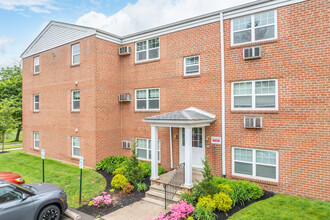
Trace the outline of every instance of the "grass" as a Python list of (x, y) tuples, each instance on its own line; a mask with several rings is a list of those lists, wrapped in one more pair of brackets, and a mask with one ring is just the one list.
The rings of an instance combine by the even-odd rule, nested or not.
[(305, 220), (322, 220), (329, 219), (330, 213), (330, 203), (317, 200), (309, 199), (301, 197), (291, 196), (279, 194), (271, 198), (261, 201), (254, 203), (238, 212), (229, 218), (231, 220), (244, 220), (250, 219), (271, 220), (275, 219), (292, 220), (304, 219)]
[[(9, 146), (5, 146), (4, 149), (11, 149), (18, 148), (22, 148), (22, 144), (18, 144), (18, 145)], [(2, 150), (2, 146), (0, 146), (0, 152)]]
[[(62, 187), (68, 195), (68, 205), (75, 208), (79, 207), (79, 194), (80, 172), (79, 167), (54, 160), (45, 158), (45, 182), (52, 183)], [(8, 153), (0, 154), (0, 170), (3, 171), (14, 172), (20, 174), (25, 179), (26, 183), (38, 182), (42, 182), (42, 161), (40, 157), (35, 156), (24, 153), (20, 150), (12, 151)], [(82, 199), (83, 203), (86, 203), (99, 194), (106, 186), (106, 181), (103, 176), (91, 169), (83, 168)]]
[(15, 141), (17, 130), (14, 130), (10, 132), (5, 135), (5, 145), (10, 144), (18, 144), (22, 143), (22, 131), (20, 132), (20, 136), (19, 141)]

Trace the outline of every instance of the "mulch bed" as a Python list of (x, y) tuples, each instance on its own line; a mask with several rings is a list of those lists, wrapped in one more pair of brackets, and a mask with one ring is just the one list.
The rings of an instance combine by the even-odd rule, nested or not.
[(234, 214), (239, 211), (256, 202), (267, 199), (275, 195), (273, 192), (264, 190), (264, 195), (260, 198), (256, 200), (254, 200), (248, 201), (243, 204), (237, 203), (228, 213), (220, 212), (215, 212), (216, 216), (216, 220), (221, 220), (226, 219), (233, 215)]
[[(111, 182), (114, 175), (108, 173), (104, 171), (96, 171), (99, 173), (106, 179), (107, 183), (106, 189), (104, 191), (111, 194), (111, 197), (112, 201), (111, 205), (107, 207), (99, 208), (95, 206), (88, 206), (88, 204), (82, 206), (82, 207), (78, 208), (79, 211), (95, 216), (101, 216), (106, 215), (123, 207), (131, 204), (135, 202), (140, 201), (144, 196), (145, 198), (145, 192), (138, 192), (135, 188), (132, 193), (127, 195), (122, 195), (119, 190), (115, 190), (115, 192), (111, 193), (109, 192), (111, 188)], [(147, 192), (149, 189), (149, 187), (151, 183), (149, 175), (147, 178), (146, 176), (145, 183), (146, 183), (148, 187)]]

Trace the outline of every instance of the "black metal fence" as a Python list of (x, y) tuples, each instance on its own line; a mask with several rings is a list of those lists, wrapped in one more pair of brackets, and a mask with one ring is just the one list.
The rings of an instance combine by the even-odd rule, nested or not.
[(173, 175), (170, 180), (167, 184), (164, 184), (165, 198), (165, 210), (170, 203), (171, 205), (171, 203), (173, 199), (176, 194), (176, 193), (180, 188), (180, 186), (183, 182), (184, 184), (185, 176), (185, 163), (181, 163)]

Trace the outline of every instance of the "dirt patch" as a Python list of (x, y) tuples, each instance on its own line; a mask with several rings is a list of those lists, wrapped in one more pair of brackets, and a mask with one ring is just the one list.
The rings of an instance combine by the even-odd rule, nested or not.
[[(100, 208), (93, 206), (84, 205), (77, 209), (80, 211), (96, 217), (97, 216), (103, 216), (119, 209), (123, 207), (134, 203), (135, 202), (140, 201), (144, 196), (145, 198), (145, 192), (138, 192), (135, 188), (132, 193), (127, 195), (122, 195), (119, 190), (115, 190), (115, 192), (111, 193), (109, 192), (111, 188), (111, 182), (114, 175), (108, 173), (104, 171), (96, 171), (99, 173), (106, 179), (107, 183), (106, 189), (104, 191), (111, 194), (112, 202), (110, 206), (102, 208)], [(150, 178), (151, 177), (146, 177), (145, 182), (148, 187), (147, 191), (148, 190), (151, 183)]]

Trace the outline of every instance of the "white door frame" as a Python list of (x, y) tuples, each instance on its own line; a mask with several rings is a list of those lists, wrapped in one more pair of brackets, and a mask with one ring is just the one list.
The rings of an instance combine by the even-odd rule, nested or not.
[[(196, 128), (202, 128), (202, 148), (198, 148), (198, 149), (197, 152), (196, 152), (196, 147), (192, 147), (192, 154), (196, 153), (201, 153), (199, 151), (203, 152), (202, 153), (201, 158), (202, 159), (204, 160), (205, 156), (205, 127), (193, 127)], [(183, 152), (182, 139), (182, 128), (179, 128), (179, 160), (180, 164), (184, 162), (184, 160), (185, 156)], [(203, 168), (202, 162), (200, 160), (200, 163), (195, 163), (194, 164), (195, 160), (192, 160), (192, 167), (197, 168)], [(192, 157), (194, 158), (194, 154)]]

